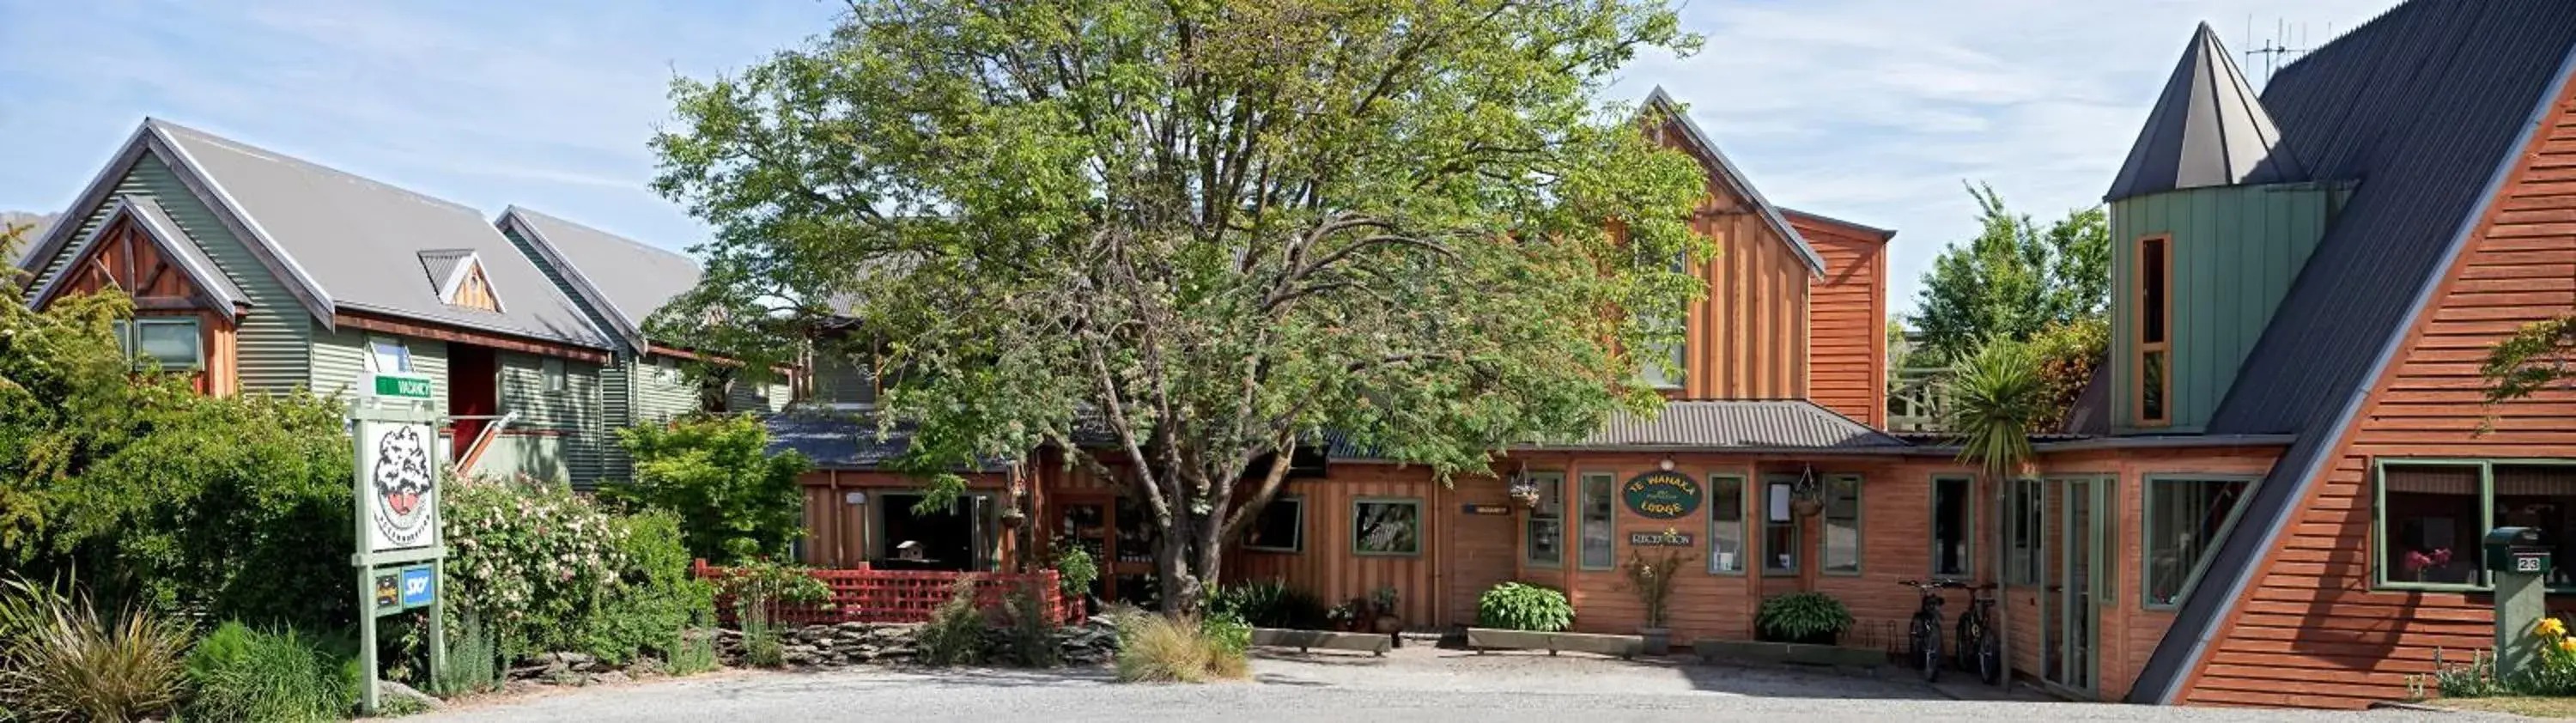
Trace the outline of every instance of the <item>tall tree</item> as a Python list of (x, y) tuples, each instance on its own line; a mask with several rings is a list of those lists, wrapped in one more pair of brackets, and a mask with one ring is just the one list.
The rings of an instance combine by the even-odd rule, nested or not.
[(1947, 247), (1926, 273), (1913, 323), (1924, 334), (1919, 357), (1908, 364), (1934, 366), (1963, 361), (1987, 340), (1998, 338), (2027, 341), (2048, 328), (2104, 316), (2108, 303), (2110, 246), (2106, 215), (2101, 207), (2077, 210), (2042, 228), (2026, 214), (2014, 214), (1991, 187), (1979, 183), (1966, 189), (1979, 205), (1982, 230), (1976, 238)]
[(853, 315), (889, 373), (875, 421), (913, 431), (907, 466), (941, 470), (1055, 446), (1074, 464), (1126, 481), (1148, 509), (1166, 608), (1187, 609), (1219, 575), (1220, 549), (1281, 486), (1292, 451), (1331, 434), (1441, 474), (1490, 471), (1493, 451), (1514, 443), (1584, 434), (1620, 407), (1647, 413), (1659, 399), (1636, 379), (1640, 360), (1621, 351), (1678, 342), (1683, 305), (1703, 291), (1671, 261), (1712, 252), (1685, 224), (1706, 188), (1698, 165), (1645, 139), (1646, 118), (1598, 102), (1609, 76), (1639, 50), (1694, 48), (1662, 1), (1358, 0), (1032, 0), (859, 0), (832, 33), (734, 76), (676, 82), (677, 125), (653, 140), (662, 162), (656, 188), (713, 225), (708, 283), (690, 299), (734, 320)]

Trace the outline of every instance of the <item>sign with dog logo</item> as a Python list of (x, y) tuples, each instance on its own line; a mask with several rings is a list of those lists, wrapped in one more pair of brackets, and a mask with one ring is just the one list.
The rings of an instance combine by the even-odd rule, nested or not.
[(364, 420), (358, 425), (359, 445), (360, 498), (367, 501), (367, 549), (373, 553), (430, 546), (438, 542), (438, 514), (434, 444), (436, 437), (429, 425)]
[[(378, 374), (360, 389), (370, 391), (351, 400), (349, 415), (354, 446), (355, 567), (361, 607), (372, 613), (359, 615), (360, 680), (374, 681), (380, 669), (375, 654), (378, 617), (427, 608), (429, 670), (433, 678), (445, 668), (444, 614), (440, 595), (445, 549), (441, 534), (437, 425), (447, 421), (437, 410), (429, 378), (410, 374)], [(360, 711), (371, 714), (377, 711), (380, 695), (375, 684), (360, 685)]]

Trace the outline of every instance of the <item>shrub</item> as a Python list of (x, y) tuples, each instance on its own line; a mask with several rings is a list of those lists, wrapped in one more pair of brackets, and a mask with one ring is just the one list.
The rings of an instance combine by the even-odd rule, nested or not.
[(1663, 628), (1668, 620), (1668, 602), (1675, 576), (1693, 557), (1678, 549), (1667, 548), (1663, 554), (1651, 557), (1641, 551), (1632, 551), (1631, 558), (1623, 568), (1629, 590), (1637, 595), (1644, 608), (1646, 628)]
[(529, 653), (577, 649), (592, 630), (587, 618), (620, 591), (627, 562), (615, 539), (620, 530), (610, 516), (562, 485), (525, 478), (508, 481), (463, 477), (448, 485), (441, 523), (452, 554), (445, 568), (452, 579), (446, 591), (452, 616), (475, 615), (489, 628), (504, 655), (515, 658)]
[(705, 629), (691, 629), (678, 632), (678, 645), (669, 656), (670, 671), (673, 675), (686, 676), (714, 670), (720, 666), (712, 631)]
[(1203, 617), (1201, 624), (1203, 634), (1218, 645), (1219, 649), (1239, 656), (1248, 652), (1251, 642), (1253, 626), (1231, 613), (1215, 613)]
[(951, 587), (949, 598), (934, 609), (931, 619), (916, 632), (916, 644), (920, 661), (932, 665), (974, 664), (982, 659), (986, 625), (983, 612), (977, 608), (975, 597), (977, 575), (961, 575)]
[(1119, 626), (1120, 649), (1115, 659), (1116, 678), (1126, 682), (1200, 682), (1217, 679), (1241, 679), (1249, 676), (1248, 662), (1240, 649), (1233, 648), (1230, 641), (1221, 640), (1195, 618), (1136, 613), (1122, 619)]
[(725, 596), (731, 599), (738, 626), (743, 634), (745, 662), (756, 667), (778, 667), (784, 664), (784, 644), (780, 637), (781, 630), (774, 622), (775, 602), (814, 602), (828, 597), (830, 590), (804, 567), (765, 560), (753, 560), (730, 570), (717, 584)]
[(1549, 632), (1563, 631), (1572, 624), (1573, 610), (1566, 596), (1556, 589), (1517, 582), (1506, 582), (1497, 585), (1479, 596), (1478, 625), (1487, 628)]
[(8, 701), (13, 713), (28, 721), (124, 721), (164, 717), (180, 699), (185, 675), (181, 656), (189, 641), (185, 626), (137, 606), (124, 606), (112, 614), (92, 609), (85, 595), (69, 594), (22, 580), (0, 581), (0, 700)]
[(1280, 580), (1250, 582), (1219, 588), (1209, 603), (1212, 611), (1231, 614), (1254, 627), (1296, 629), (1322, 629), (1328, 626), (1326, 605), (1312, 592), (1291, 586)]
[[(585, 623), (581, 649), (612, 665), (622, 665), (646, 655), (669, 656), (680, 647), (679, 632), (690, 627), (703, 627), (713, 624), (714, 586), (692, 576), (690, 554), (681, 543), (679, 517), (657, 510), (611, 520), (613, 558), (624, 563), (618, 572), (620, 585), (603, 597)], [(819, 588), (820, 584), (799, 572), (796, 576)]]
[(1054, 612), (1045, 605), (1037, 585), (1031, 584), (1011, 592), (1003, 601), (1002, 613), (1009, 626), (1006, 630), (1007, 651), (1014, 662), (1029, 667), (1053, 667), (1061, 663), (1061, 648), (1056, 637), (1059, 627)]
[(341, 676), (343, 659), (327, 653), (289, 628), (270, 633), (253, 629), (236, 621), (221, 625), (189, 654), (186, 663), (187, 678), (196, 690), (183, 712), (190, 721), (310, 721), (337, 720), (354, 707), (359, 691), (352, 680)]
[(781, 556), (803, 531), (803, 494), (796, 478), (811, 466), (800, 453), (769, 454), (767, 428), (749, 416), (690, 416), (660, 426), (646, 425), (620, 430), (621, 441), (634, 460), (634, 482), (609, 488), (603, 494), (624, 505), (670, 511), (682, 517), (685, 547), (694, 556), (722, 563)]
[(449, 644), (445, 656), (445, 668), (436, 672), (431, 691), (443, 697), (486, 691), (501, 681), (502, 665), (499, 651), (488, 630), (477, 617), (469, 614), (462, 617), (461, 624), (449, 628)]
[(1053, 565), (1058, 574), (1061, 591), (1068, 600), (1087, 601), (1093, 583), (1098, 579), (1099, 569), (1096, 562), (1086, 549), (1066, 539), (1058, 542), (1055, 547), (1056, 552)]
[(1757, 611), (1756, 629), (1765, 640), (1796, 642), (1828, 642), (1853, 626), (1854, 622), (1846, 607), (1838, 600), (1827, 594), (1815, 592), (1798, 592), (1767, 598)]

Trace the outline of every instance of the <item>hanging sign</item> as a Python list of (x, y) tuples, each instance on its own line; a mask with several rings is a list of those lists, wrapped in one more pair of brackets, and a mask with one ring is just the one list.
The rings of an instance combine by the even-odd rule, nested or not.
[(1699, 508), (1704, 496), (1704, 491), (1699, 483), (1687, 475), (1669, 471), (1651, 471), (1633, 478), (1624, 486), (1622, 498), (1629, 510), (1643, 517), (1662, 520), (1677, 519), (1689, 516)]
[(1484, 504), (1475, 504), (1471, 503), (1462, 505), (1462, 513), (1469, 515), (1477, 515), (1500, 516), (1512, 514), (1512, 509), (1506, 505)]

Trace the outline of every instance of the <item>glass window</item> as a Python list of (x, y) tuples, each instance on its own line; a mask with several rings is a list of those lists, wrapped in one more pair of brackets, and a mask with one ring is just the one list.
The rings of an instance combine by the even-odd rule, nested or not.
[(1421, 500), (1417, 498), (1360, 498), (1354, 502), (1354, 553), (1361, 555), (1418, 555), (1421, 551)]
[(564, 391), (568, 385), (565, 363), (563, 359), (554, 357), (543, 357), (540, 361), (540, 368), (543, 390), (549, 392), (557, 392)]
[(112, 334), (118, 343), (122, 354), (127, 357), (132, 357), (136, 355), (135, 345), (133, 337), (132, 325), (129, 321), (121, 319), (113, 319), (111, 323)]
[(188, 318), (142, 319), (136, 321), (137, 342), (134, 346), (140, 351), (140, 356), (156, 360), (163, 369), (194, 369), (201, 366), (202, 361), (199, 321)]
[(1565, 473), (1554, 471), (1529, 473), (1529, 479), (1537, 487), (1539, 498), (1531, 510), (1526, 524), (1524, 560), (1535, 566), (1555, 567), (1562, 565), (1565, 505), (1563, 485)]
[(1582, 516), (1580, 523), (1580, 566), (1586, 569), (1609, 569), (1614, 565), (1612, 496), (1615, 485), (1615, 477), (1606, 473), (1590, 473), (1583, 475), (1580, 502)]
[(2008, 506), (2011, 517), (2007, 554), (2007, 574), (2012, 584), (2036, 584), (2040, 580), (2043, 561), (2038, 553), (2043, 526), (2042, 514), (2043, 484), (2038, 480), (2014, 480)]
[(411, 355), (406, 345), (401, 339), (385, 337), (371, 337), (368, 342), (367, 365), (368, 371), (380, 373), (405, 373), (413, 371)]
[(2553, 563), (2547, 584), (2554, 588), (2576, 586), (2576, 576), (2567, 571), (2576, 565), (2576, 465), (2532, 465), (2497, 463), (2491, 466), (2492, 514), (2486, 529), (2497, 527), (2528, 527), (2542, 531), (2542, 543), (2552, 548)]
[(1962, 577), (1970, 576), (1973, 570), (1972, 539), (1973, 478), (1961, 476), (1942, 476), (1933, 478), (1931, 493), (1931, 523), (1932, 543), (1930, 571), (1932, 575)]
[(1244, 546), (1249, 549), (1284, 552), (1298, 552), (1302, 550), (1302, 498), (1294, 496), (1279, 496), (1270, 501), (1255, 520), (1255, 525), (1248, 535)]
[(1767, 574), (1789, 574), (1797, 571), (1799, 528), (1790, 504), (1793, 497), (1793, 482), (1786, 478), (1776, 478), (1766, 483), (1764, 506), (1766, 511), (1762, 538), (1763, 572)]
[(1709, 542), (1709, 573), (1739, 574), (1745, 571), (1746, 552), (1744, 503), (1745, 483), (1743, 477), (1732, 475), (1711, 475), (1708, 488), (1710, 517)]
[(2149, 477), (2146, 482), (2146, 514), (2143, 546), (2144, 564), (2145, 605), (2156, 607), (2176, 605), (2198, 578), (2202, 563), (2215, 551), (2251, 482), (2244, 480)]
[(2470, 585), (2479, 583), (2479, 539), (2487, 528), (2481, 504), (2482, 468), (2477, 465), (2432, 465), (2406, 464), (2384, 466), (2381, 475), (2381, 530), (2385, 537), (2381, 567), (2385, 582)]
[(2170, 374), (2169, 369), (2171, 352), (2169, 318), (2171, 298), (2170, 238), (2160, 236), (2141, 239), (2139, 249), (2137, 332), (2138, 388), (2136, 413), (2139, 423), (2152, 425), (2169, 423)]
[(2167, 250), (2168, 238), (2156, 237), (2141, 240), (2141, 276), (2140, 341), (2149, 345), (2167, 342), (2167, 305), (2170, 280), (2167, 267), (2168, 258)]
[(1824, 510), (1823, 571), (1830, 574), (1858, 574), (1861, 570), (1862, 533), (1861, 520), (1860, 477), (1855, 475), (1838, 475), (1827, 478)]

